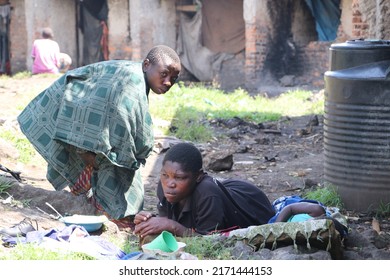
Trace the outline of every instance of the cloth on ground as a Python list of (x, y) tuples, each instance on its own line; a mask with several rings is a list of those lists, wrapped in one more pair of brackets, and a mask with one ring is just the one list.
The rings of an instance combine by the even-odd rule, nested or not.
[(326, 212), (327, 217), (328, 216), (332, 215), (328, 209), (327, 211), (327, 207), (320, 202), (315, 200), (304, 199), (297, 195), (292, 195), (290, 196), (283, 196), (273, 201), (272, 205), (275, 211), (275, 215), (267, 222), (270, 223), (274, 223), (276, 219), (282, 210), (282, 209), (288, 205), (295, 203), (304, 202), (308, 202), (318, 204), (322, 206)]
[(3, 239), (4, 243), (14, 244), (14, 245), (19, 243), (23, 244), (30, 243), (34, 243), (42, 247), (52, 250), (60, 250), (66, 252), (76, 252), (83, 253), (100, 260), (115, 260), (120, 259), (126, 255), (123, 251), (111, 243), (98, 236), (91, 236), (82, 226), (74, 225), (69, 225), (60, 230), (56, 229), (43, 230), (28, 232), (25, 237), (16, 237)]
[(288, 220), (288, 222), (297, 222), (304, 221), (308, 220), (312, 218), (310, 215), (306, 214), (298, 214), (291, 216)]
[(156, 260), (157, 258), (144, 253), (140, 251), (135, 251), (137, 252), (132, 252), (128, 254), (121, 258), (121, 260)]
[[(303, 202), (315, 203), (323, 207), (326, 215), (325, 219), (330, 219), (335, 223), (336, 229), (343, 238), (348, 234), (347, 219), (342, 215), (337, 207), (329, 207), (324, 205), (324, 204), (317, 200), (305, 199), (297, 195), (292, 195), (290, 196), (283, 196), (273, 201), (272, 205), (274, 209), (276, 214), (268, 221), (269, 224), (274, 223), (280, 213), (284, 207), (291, 204)], [(307, 220), (313, 218), (306, 214), (298, 214), (300, 215), (295, 215), (287, 221), (292, 222), (298, 222)]]

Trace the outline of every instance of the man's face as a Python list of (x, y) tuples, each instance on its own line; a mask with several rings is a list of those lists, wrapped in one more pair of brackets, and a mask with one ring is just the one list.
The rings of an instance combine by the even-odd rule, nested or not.
[(144, 60), (143, 65), (143, 70), (146, 75), (146, 81), (154, 93), (158, 94), (165, 94), (171, 87), (176, 81), (178, 77), (181, 70), (181, 65), (174, 62), (171, 58), (167, 57), (160, 60), (157, 64), (153, 64), (147, 59)]

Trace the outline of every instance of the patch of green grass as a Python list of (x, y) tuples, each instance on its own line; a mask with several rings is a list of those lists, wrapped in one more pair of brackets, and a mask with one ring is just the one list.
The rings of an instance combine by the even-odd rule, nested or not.
[(275, 98), (269, 98), (258, 95), (252, 96), (243, 89), (238, 89), (230, 93), (227, 93), (219, 89), (206, 87), (201, 85), (195, 86), (184, 86), (181, 82), (172, 88), (169, 92), (163, 95), (150, 95), (150, 109), (153, 119), (159, 119), (170, 122), (174, 129), (169, 132), (169, 128), (164, 128), (167, 133), (186, 140), (193, 141), (206, 141), (211, 139), (212, 134), (207, 125), (208, 121), (215, 119), (229, 119), (234, 117), (238, 117), (249, 122), (259, 123), (269, 121), (274, 121), (279, 119), (283, 116), (289, 116), (291, 117), (312, 114), (323, 114), (323, 99), (319, 98), (312, 98), (314, 94), (309, 91), (298, 90), (286, 92)]
[(28, 208), (26, 207), (30, 207), (30, 206), (32, 199), (22, 199), (24, 200), (20, 200), (20, 203), (23, 205), (21, 206)]
[[(31, 71), (22, 71), (17, 73), (12, 76), (13, 79), (21, 79), (19, 80), (31, 78), (33, 75)], [(38, 75), (40, 75), (40, 78), (52, 78), (54, 79), (58, 77), (58, 75), (57, 74), (49, 73), (43, 73)]]
[(20, 244), (16, 245), (12, 250), (5, 255), (0, 255), (0, 260), (94, 260), (96, 259), (84, 253), (68, 252), (57, 250), (50, 250), (46, 248), (37, 245), (33, 243), (28, 243), (24, 244), (20, 243)]
[[(207, 260), (208, 259), (224, 260), (233, 259), (228, 248), (224, 246), (224, 242), (220, 241), (216, 242), (211, 236), (206, 237), (202, 236), (198, 236), (194, 237), (181, 237), (176, 240), (186, 243), (185, 252), (186, 252), (197, 257), (199, 259)], [(111, 242), (123, 250), (124, 252), (129, 253), (133, 252), (140, 251), (139, 244), (139, 240), (138, 236), (130, 235), (129, 239), (124, 242), (119, 242), (114, 239), (109, 241)]]
[[(7, 179), (0, 177), (0, 198), (5, 199), (11, 196), (8, 192), (9, 189), (12, 188), (13, 184), (12, 182), (7, 180)], [(11, 201), (11, 206), (17, 207), (20, 208), (29, 207), (32, 200), (33, 199), (14, 200), (13, 198)]]
[(196, 142), (208, 141), (213, 135), (213, 134), (206, 121), (202, 120), (203, 118), (201, 114), (197, 112), (194, 108), (187, 108), (184, 110), (177, 110), (175, 117), (171, 121), (171, 126), (169, 127), (169, 131), (165, 130), (165, 133), (168, 134), (173, 133), (177, 137), (183, 140), (195, 141)]
[(338, 193), (337, 191), (337, 187), (331, 184), (327, 183), (322, 187), (318, 187), (307, 192), (303, 195), (304, 198), (309, 199), (316, 200), (322, 203), (327, 206), (332, 207), (336, 207), (340, 209), (343, 209), (343, 204), (341, 198)]
[(26, 163), (30, 162), (32, 158), (36, 155), (36, 152), (34, 148), (27, 138), (13, 131), (0, 127), (0, 138), (1, 138), (11, 143), (19, 152), (19, 156), (18, 161), (23, 162), (21, 163)]
[(381, 218), (390, 217), (390, 202), (388, 203), (384, 203), (382, 200), (379, 204), (379, 205), (375, 212), (375, 216), (378, 218)]
[(0, 177), (0, 195), (7, 194), (7, 191), (12, 187), (12, 183), (7, 181), (3, 181)]
[(23, 79), (30, 78), (32, 75), (32, 73), (28, 71), (21, 71), (23, 72), (19, 72), (12, 76), (13, 79)]
[(109, 235), (109, 237), (108, 241), (110, 242), (122, 250), (123, 252), (128, 253), (139, 251), (139, 237), (136, 235), (131, 234), (126, 240), (124, 240), (122, 239), (112, 235)]
[[(0, 250), (0, 260), (93, 260), (96, 259), (84, 253), (68, 252), (61, 250), (50, 250), (48, 249), (33, 243), (19, 243), (10, 251), (2, 255)], [(200, 260), (229, 260), (233, 259), (228, 248), (224, 246), (224, 242), (218, 241), (217, 243), (213, 238), (197, 237), (187, 237), (179, 239), (186, 244), (185, 252), (197, 257)], [(127, 253), (139, 251), (138, 242), (132, 239), (120, 244), (115, 244), (115, 241), (109, 241), (118, 246), (123, 251)]]
[[(317, 187), (306, 192), (303, 196), (304, 198), (309, 199), (320, 201), (322, 203), (327, 206), (336, 207), (340, 209), (340, 210), (344, 208), (342, 200), (337, 191), (337, 186), (329, 183), (325, 183), (324, 187)], [(390, 202), (385, 203), (381, 200), (377, 208), (371, 207), (366, 210), (368, 214), (377, 218), (383, 218), (390, 217)]]
[[(45, 248), (35, 243), (19, 243), (11, 250), (3, 254), (0, 249), (0, 260), (95, 260), (95, 258), (87, 254), (80, 252), (65, 251), (61, 249), (58, 250)], [(134, 236), (125, 241), (120, 238), (118, 238), (114, 235), (109, 235), (108, 243), (110, 242), (125, 252), (129, 253), (132, 252), (139, 251), (138, 244), (138, 237)]]
[(233, 259), (231, 255), (229, 250), (224, 246), (224, 243), (219, 241), (217, 243), (213, 238), (203, 237), (187, 237), (182, 239), (184, 243), (186, 243), (185, 251), (190, 254), (194, 255), (200, 260), (228, 260)]

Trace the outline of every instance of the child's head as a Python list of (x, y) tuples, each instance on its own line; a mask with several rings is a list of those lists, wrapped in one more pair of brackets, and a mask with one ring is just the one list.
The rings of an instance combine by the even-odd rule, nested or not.
[(188, 198), (202, 179), (204, 174), (202, 168), (202, 157), (200, 152), (193, 144), (185, 143), (179, 143), (169, 149), (163, 160), (160, 176), (160, 180), (164, 194), (168, 202), (172, 203), (172, 204), (181, 202)]
[(203, 161), (202, 156), (199, 150), (193, 144), (189, 143), (178, 143), (169, 149), (165, 156), (163, 160), (163, 166), (166, 161), (176, 162), (181, 165), (183, 171), (190, 172), (196, 174), (201, 170), (203, 165)]
[(42, 37), (45, 39), (53, 39), (54, 35), (52, 29), (48, 27), (44, 27), (46, 28), (43, 28), (42, 33)]
[(143, 71), (145, 75), (145, 79), (148, 87), (157, 94), (165, 94), (176, 82), (179, 76), (181, 69), (181, 64), (180, 59), (176, 52), (172, 48), (163, 45), (159, 45), (153, 48), (152, 48), (143, 62)]

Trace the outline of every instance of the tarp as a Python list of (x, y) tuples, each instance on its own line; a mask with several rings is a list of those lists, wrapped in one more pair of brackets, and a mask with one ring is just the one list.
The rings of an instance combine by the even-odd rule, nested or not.
[(200, 33), (202, 18), (202, 14), (199, 10), (192, 19), (183, 13), (180, 16), (180, 26), (179, 30), (177, 51), (181, 60), (182, 65), (200, 81), (212, 81), (214, 77), (214, 73), (217, 73), (223, 60), (232, 57), (232, 55), (221, 53), (215, 53), (208, 49), (201, 44), (201, 33)]
[(311, 11), (312, 14), (315, 19), (316, 23), (316, 29), (318, 36), (319, 41), (331, 41), (336, 39), (337, 35), (337, 31), (340, 24), (340, 18), (341, 14), (340, 5), (340, 0), (305, 0), (306, 3)]
[(245, 46), (245, 24), (243, 16), (243, 0), (226, 0), (222, 1), (218, 0), (208, 0), (202, 2), (202, 13), (203, 17), (201, 33), (202, 31), (202, 44), (214, 52), (222, 52), (234, 54), (244, 50)]
[(180, 13), (180, 22), (178, 38), (178, 45), (177, 49), (183, 66), (190, 72), (200, 81), (212, 81), (215, 76), (219, 71), (222, 63), (225, 60), (233, 58), (235, 54), (245, 49), (245, 25), (243, 17), (243, 0), (227, 0), (223, 1), (211, 0), (202, 2), (202, 8), (197, 11), (193, 17), (185, 13)]

